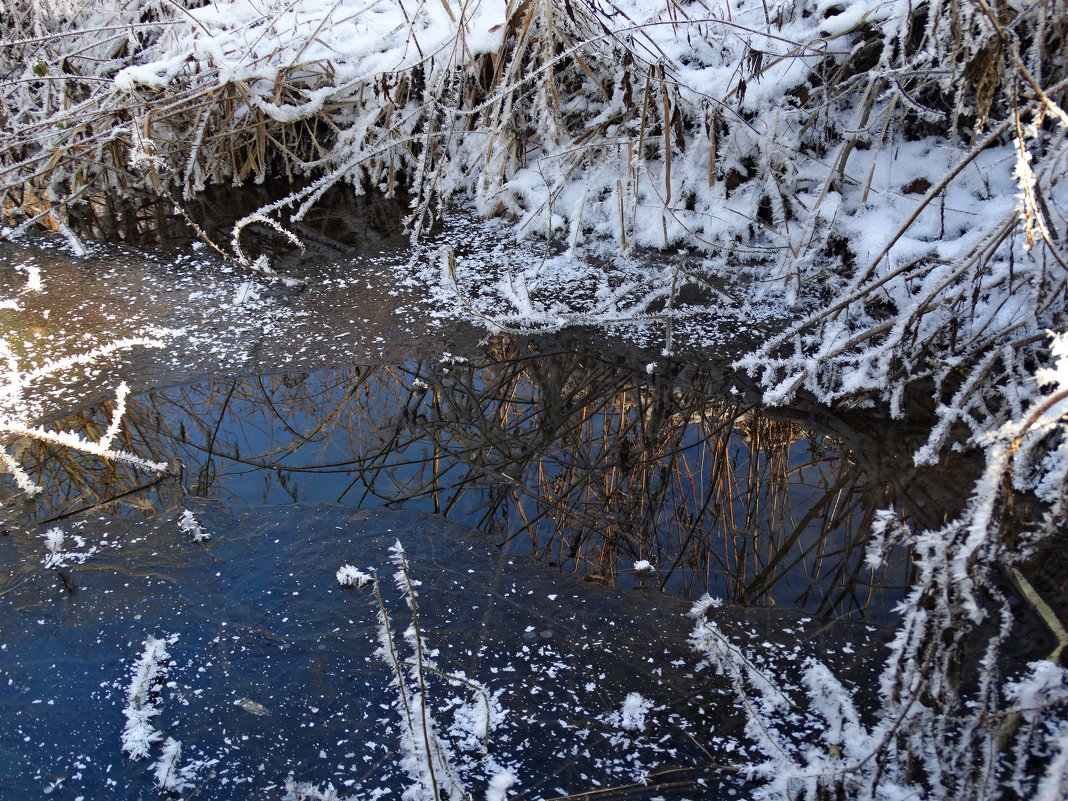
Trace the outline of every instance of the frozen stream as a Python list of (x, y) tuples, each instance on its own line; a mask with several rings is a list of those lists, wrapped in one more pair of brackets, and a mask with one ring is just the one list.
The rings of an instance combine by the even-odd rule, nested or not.
[[(3, 413), (98, 440), (108, 426), (119, 381), (133, 388), (115, 446), (175, 468), (165, 477), (22, 437), (4, 443), (43, 492), (31, 503), (9, 499), (0, 546), (0, 710), (0, 796), (155, 799), (169, 781), (175, 797), (213, 799), (329, 797), (328, 787), (360, 798), (397, 797), (414, 780), (400, 745), (404, 728), (390, 665), (380, 657), (379, 605), (371, 589), (343, 589), (334, 574), (344, 565), (378, 573), (398, 650), (412, 617), (394, 582), (389, 550), (399, 539), (418, 582), (420, 645), (436, 651), (426, 697), (460, 780), (476, 798), (506, 769), (518, 777), (510, 797), (545, 799), (604, 789), (596, 798), (732, 798), (745, 791), (730, 766), (738, 760), (739, 719), (724, 680), (699, 667), (687, 644), (689, 598), (708, 593), (751, 606), (722, 608), (720, 625), (740, 643), (758, 644), (770, 665), (810, 652), (859, 677), (881, 657), (874, 641), (907, 576), (901, 561), (876, 575), (863, 566), (863, 533), (876, 510), (894, 505), (902, 516), (931, 526), (967, 479), (961, 473), (932, 477), (902, 470), (913, 442), (908, 428), (860, 424), (847, 412), (798, 408), (769, 414), (756, 407), (750, 386), (701, 357), (672, 363), (585, 333), (491, 339), (440, 320), (415, 286), (385, 289), (397, 245), (386, 243), (354, 266), (320, 265), (308, 287), (265, 286), (200, 257), (106, 251), (76, 263), (50, 250), (4, 246), (3, 320), (22, 378), (10, 378)], [(123, 752), (123, 728), (142, 711), (154, 738), (139, 759)], [(153, 339), (84, 364), (58, 361), (126, 337)], [(482, 740), (477, 722), (488, 708), (497, 726)], [(179, 522), (188, 511), (210, 538)], [(148, 664), (155, 637), (167, 656)], [(847, 613), (851, 622), (820, 623)]]

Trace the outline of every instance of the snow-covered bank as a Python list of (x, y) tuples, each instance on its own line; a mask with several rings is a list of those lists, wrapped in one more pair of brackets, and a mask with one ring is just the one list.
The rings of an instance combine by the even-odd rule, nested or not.
[[(674, 299), (687, 287), (745, 285), (797, 323), (743, 363), (768, 386), (768, 401), (781, 402), (803, 387), (828, 402), (874, 394), (900, 406), (907, 383), (930, 378), (950, 399), (963, 371), (965, 391), (946, 418), (983, 430), (1027, 400), (1031, 361), (1049, 353), (1039, 336), (1064, 324), (1066, 165), (1064, 2), (1009, 3), (996, 15), (984, 0), (928, 3), (812, 0), (775, 7), (746, 0), (695, 3), (631, 0), (627, 3), (475, 0), (407, 5), (396, 0), (201, 3), (21, 1), (9, 14), (0, 56), (7, 75), (0, 100), (12, 137), (3, 153), (5, 206), (12, 221), (37, 213), (65, 232), (65, 209), (105, 194), (191, 198), (208, 183), (299, 176), (301, 189), (239, 222), (230, 247), (237, 260), (265, 265), (241, 246), (241, 230), (252, 221), (278, 226), (300, 219), (334, 184), (390, 193), (403, 186), (412, 194), (411, 233), (419, 238), (452, 202), (504, 220), (514, 236), (559, 238), (568, 257), (504, 270), (477, 258), (465, 276), (462, 241), (444, 242), (440, 283), (462, 297), (481, 296), (477, 317), (511, 327), (612, 321), (678, 310)], [(622, 280), (578, 301), (531, 302), (532, 288), (551, 267), (554, 285), (612, 283), (583, 256), (592, 250), (617, 256)], [(690, 248), (697, 254), (633, 281), (626, 257), (636, 248)], [(997, 382), (1006, 389), (992, 397), (977, 390)]]
[[(404, 185), (413, 197), (410, 230), (419, 239), (453, 201), (505, 221), (516, 238), (559, 238), (565, 255), (500, 270), (490, 279), (463, 242), (443, 241), (436, 278), (465, 314), (513, 328), (621, 321), (650, 315), (673, 331), (683, 287), (746, 290), (739, 317), (756, 302), (776, 304), (786, 328), (738, 363), (763, 382), (768, 403), (784, 403), (803, 390), (829, 404), (881, 401), (905, 416), (908, 388), (926, 382), (940, 404), (938, 421), (915, 461), (936, 461), (947, 448), (970, 444), (987, 449), (989, 466), (961, 518), (933, 531), (907, 532), (887, 518), (873, 540), (912, 543), (918, 576), (883, 684), (883, 721), (862, 734), (872, 749), (845, 766), (819, 753), (773, 755), (771, 797), (842, 791), (866, 798), (1063, 795), (1067, 759), (1061, 673), (1038, 671), (1012, 684), (998, 674), (1018, 610), (1005, 585), (1015, 566), (1064, 528), (1066, 505), (1065, 293), (1068, 288), (1068, 136), (1065, 2), (811, 0), (774, 7), (749, 0), (702, 2), (429, 2), (314, 0), (169, 3), (152, 0), (19, 0), (3, 18), (1, 114), (10, 135), (2, 155), (5, 212), (16, 225), (39, 214), (72, 241), (66, 208), (113, 194), (190, 198), (208, 183), (296, 175), (307, 180), (293, 194), (238, 223), (231, 245), (235, 261), (262, 270), (257, 254), (244, 252), (240, 230), (255, 221), (277, 227), (300, 218), (335, 184), (389, 193)], [(637, 248), (681, 246), (692, 252), (651, 275), (621, 270), (605, 243), (624, 260)], [(810, 696), (816, 712), (853, 709), (844, 689), (814, 670)], [(1012, 491), (1031, 492), (1044, 506), (1036, 519), (1013, 519)], [(597, 247), (610, 269), (591, 273), (586, 256)], [(775, 710), (752, 706), (753, 727), (767, 726)], [(933, 760), (951, 743), (957, 768)], [(968, 683), (955, 674), (963, 661), (978, 671)], [(550, 289), (584, 285), (566, 298)], [(1023, 585), (1012, 592), (1038, 607)]]

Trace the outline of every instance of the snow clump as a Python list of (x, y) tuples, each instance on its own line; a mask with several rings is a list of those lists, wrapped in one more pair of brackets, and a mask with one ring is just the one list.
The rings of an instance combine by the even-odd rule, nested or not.
[(372, 575), (366, 573), (351, 565), (344, 565), (336, 572), (336, 577), (340, 587), (360, 589), (371, 583), (374, 579)]
[(644, 698), (640, 693), (632, 692), (625, 697), (620, 713), (620, 724), (622, 728), (634, 731), (644, 731), (646, 723), (646, 714), (652, 708), (653, 704), (650, 700)]

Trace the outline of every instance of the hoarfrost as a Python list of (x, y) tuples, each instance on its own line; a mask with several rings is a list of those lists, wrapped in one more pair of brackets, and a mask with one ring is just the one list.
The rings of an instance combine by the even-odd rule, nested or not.
[(348, 588), (353, 588), (360, 589), (370, 584), (374, 579), (373, 575), (366, 573), (351, 565), (345, 564), (336, 573), (336, 578), (340, 586)]
[(191, 511), (187, 509), (182, 512), (178, 524), (179, 530), (188, 535), (196, 542), (202, 542), (210, 539), (210, 534), (204, 530)]
[(161, 639), (150, 636), (145, 642), (141, 656), (133, 667), (133, 675), (126, 694), (127, 702), (123, 712), (126, 722), (121, 738), (123, 751), (133, 760), (146, 758), (153, 744), (162, 740), (163, 736), (154, 726), (154, 720), (160, 713), (160, 694), (166, 678), (170, 657), (166, 646), (173, 643), (176, 638)]
[(640, 693), (631, 692), (625, 698), (619, 713), (619, 725), (624, 729), (634, 731), (644, 731), (646, 724), (646, 715), (653, 705), (651, 701), (644, 698)]
[(169, 792), (181, 793), (190, 786), (188, 780), (182, 776), (179, 766), (182, 748), (180, 742), (172, 738), (168, 737), (163, 744), (160, 756), (153, 769), (157, 785), (160, 789)]
[(97, 546), (87, 547), (87, 542), (83, 537), (76, 535), (72, 537), (75, 547), (85, 550), (63, 550), (68, 541), (66, 534), (58, 527), (52, 527), (41, 535), (45, 542), (45, 555), (42, 561), (45, 568), (59, 568), (74, 564), (83, 564), (91, 558), (98, 550)]

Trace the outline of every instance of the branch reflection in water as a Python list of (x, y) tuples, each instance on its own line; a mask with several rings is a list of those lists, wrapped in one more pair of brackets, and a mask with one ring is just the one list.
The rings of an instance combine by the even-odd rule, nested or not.
[[(437, 362), (354, 367), (185, 385), (143, 395), (130, 401), (120, 446), (154, 460), (181, 459), (185, 477), (159, 479), (39, 443), (26, 441), (21, 457), (29, 473), (47, 489), (37, 513), (41, 523), (89, 508), (120, 514), (147, 514), (179, 500), (182, 492), (250, 503), (336, 502), (363, 507), (404, 507), (438, 514), (476, 528), (513, 552), (529, 552), (594, 581), (697, 596), (706, 591), (742, 604), (797, 604), (823, 616), (862, 611), (880, 620), (897, 601), (909, 567), (904, 553), (877, 574), (864, 565), (865, 547), (874, 514), (885, 507), (927, 528), (949, 512), (954, 489), (911, 472), (909, 439), (890, 427), (862, 432), (826, 410), (760, 410), (719, 371), (667, 366), (649, 372), (571, 336), (549, 340), (496, 338), (476, 361), (447, 357)], [(104, 431), (110, 410), (107, 402), (60, 422), (91, 437)], [(655, 571), (634, 570), (645, 559)]]

